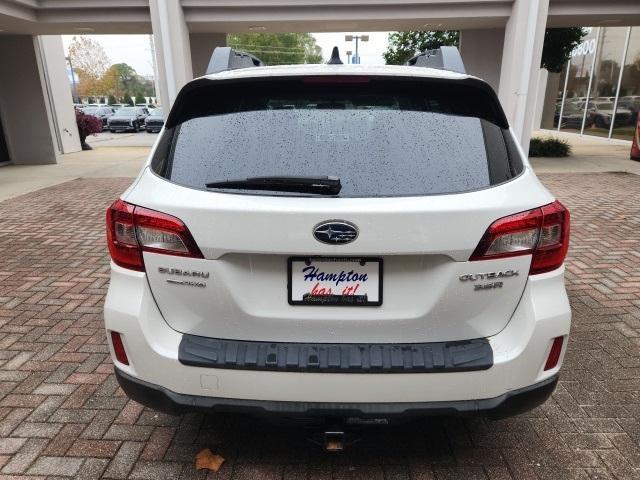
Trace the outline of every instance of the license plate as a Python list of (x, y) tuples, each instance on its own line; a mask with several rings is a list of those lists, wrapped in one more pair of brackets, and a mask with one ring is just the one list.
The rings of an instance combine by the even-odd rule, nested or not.
[(336, 306), (380, 306), (382, 302), (382, 267), (383, 263), (381, 258), (359, 257), (336, 257), (332, 258), (324, 257), (291, 257), (288, 261), (288, 300), (290, 305)]

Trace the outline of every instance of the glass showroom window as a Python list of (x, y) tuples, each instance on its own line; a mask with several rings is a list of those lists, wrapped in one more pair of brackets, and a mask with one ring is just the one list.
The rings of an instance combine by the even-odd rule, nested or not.
[[(614, 117), (618, 83), (620, 75), (622, 60), (624, 54), (623, 47), (625, 43), (628, 31), (628, 27), (608, 27), (601, 28), (596, 51), (596, 58), (593, 78), (591, 82), (591, 87), (584, 126), (584, 133), (599, 136), (608, 137)], [(627, 125), (629, 121), (630, 111), (618, 107), (618, 111), (615, 117), (615, 125)]]
[[(629, 32), (627, 44), (627, 49), (620, 81), (619, 96), (616, 111), (616, 118), (612, 133), (613, 138), (631, 140), (634, 134), (634, 130), (640, 108), (640, 27), (632, 27)], [(619, 116), (625, 119), (621, 120)]]
[(591, 85), (591, 81), (600, 28), (587, 28), (588, 33), (581, 44), (575, 48), (568, 63), (569, 72), (565, 72), (565, 90), (564, 101), (556, 106), (559, 128), (567, 131), (581, 133), (583, 121), (589, 115), (585, 115), (585, 109)]

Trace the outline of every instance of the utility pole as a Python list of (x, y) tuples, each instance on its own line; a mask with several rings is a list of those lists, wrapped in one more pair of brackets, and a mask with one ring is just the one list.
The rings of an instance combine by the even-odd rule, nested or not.
[(369, 35), (345, 35), (345, 41), (350, 42), (355, 40), (355, 48), (354, 63), (360, 64), (359, 49), (359, 41), (365, 42), (369, 42)]

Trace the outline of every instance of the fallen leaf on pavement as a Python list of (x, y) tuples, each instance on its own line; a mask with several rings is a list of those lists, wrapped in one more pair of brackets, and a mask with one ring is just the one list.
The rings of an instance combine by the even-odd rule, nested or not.
[(196, 456), (196, 470), (206, 469), (217, 472), (225, 461), (225, 458), (217, 454), (215, 454), (208, 448), (207, 448), (200, 451)]

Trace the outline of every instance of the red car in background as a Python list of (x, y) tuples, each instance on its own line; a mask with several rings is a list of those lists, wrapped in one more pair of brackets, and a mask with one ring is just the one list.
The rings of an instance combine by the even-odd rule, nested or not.
[(636, 126), (636, 130), (635, 134), (633, 138), (630, 155), (630, 159), (640, 161), (640, 115), (638, 118)]

